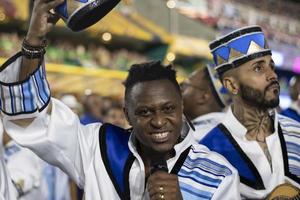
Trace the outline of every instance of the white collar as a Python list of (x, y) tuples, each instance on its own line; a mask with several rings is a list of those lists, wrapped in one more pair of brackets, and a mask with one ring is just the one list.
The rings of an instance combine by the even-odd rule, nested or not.
[[(247, 131), (246, 127), (241, 124), (239, 120), (235, 117), (232, 111), (232, 110), (231, 106), (226, 113), (225, 117), (224, 115), (224, 120), (222, 120), (222, 122), (232, 135), (233, 135), (241, 139), (245, 139), (245, 134), (246, 136)], [(274, 122), (274, 133), (277, 133), (278, 129), (277, 123), (278, 125), (278, 118), (277, 113), (274, 109), (270, 112), (270, 116), (273, 118)]]
[(210, 113), (199, 116), (193, 120), (192, 119), (192, 123), (195, 123), (201, 121), (209, 120), (213, 119), (217, 120), (222, 117), (224, 116), (224, 112), (214, 112)]

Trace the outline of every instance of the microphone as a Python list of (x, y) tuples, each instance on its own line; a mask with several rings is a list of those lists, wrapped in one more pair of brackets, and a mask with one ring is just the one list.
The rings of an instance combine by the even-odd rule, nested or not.
[(168, 173), (168, 169), (166, 160), (165, 160), (163, 155), (154, 155), (156, 156), (151, 156), (150, 161), (150, 175), (156, 172), (157, 171), (163, 171)]
[[(148, 191), (149, 193), (150, 199), (152, 199), (151, 196), (149, 189), (151, 187), (151, 183), (153, 187), (153, 183), (155, 186), (155, 182), (157, 182), (157, 180), (153, 180), (152, 178), (152, 182), (148, 183), (148, 178), (153, 174), (158, 171), (162, 171), (168, 173), (168, 170), (167, 163), (164, 157), (164, 154), (158, 154), (154, 155), (151, 155), (150, 158), (150, 173), (146, 179)], [(159, 194), (160, 199), (164, 199), (164, 189), (162, 185), (160, 185), (159, 188), (160, 193)], [(153, 193), (152, 194), (153, 196)]]

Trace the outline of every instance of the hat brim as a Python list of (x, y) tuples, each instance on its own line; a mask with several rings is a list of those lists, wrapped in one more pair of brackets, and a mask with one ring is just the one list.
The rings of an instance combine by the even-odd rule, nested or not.
[(243, 57), (238, 58), (233, 61), (232, 62), (223, 64), (215, 67), (215, 68), (220, 77), (221, 76), (227, 71), (231, 69), (236, 68), (243, 64), (244, 64), (249, 61), (257, 58), (269, 55), (273, 55), (272, 54), (270, 49), (267, 49), (265, 50), (251, 54), (243, 56)]
[(101, 19), (111, 11), (121, 0), (96, 0), (81, 8), (77, 11), (71, 16), (70, 17), (68, 21), (68, 27), (73, 31), (79, 31), (83, 30), (99, 21)]

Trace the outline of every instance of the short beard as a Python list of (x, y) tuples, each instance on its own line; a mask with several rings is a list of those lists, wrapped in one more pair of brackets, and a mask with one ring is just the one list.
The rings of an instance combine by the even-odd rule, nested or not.
[[(271, 109), (276, 108), (279, 104), (279, 96), (276, 98), (270, 100), (266, 100), (265, 98), (267, 90), (269, 86), (268, 86), (265, 88), (263, 93), (260, 91), (249, 86), (247, 86), (242, 84), (240, 85), (241, 93), (241, 98), (249, 105), (259, 108), (263, 110), (267, 109)], [(274, 84), (273, 82), (270, 86)]]

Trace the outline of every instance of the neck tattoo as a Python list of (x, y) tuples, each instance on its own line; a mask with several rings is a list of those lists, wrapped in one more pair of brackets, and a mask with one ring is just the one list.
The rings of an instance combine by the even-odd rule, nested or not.
[(272, 160), (266, 141), (266, 137), (272, 134), (273, 130), (273, 122), (269, 115), (268, 111), (266, 110), (259, 110), (255, 108), (246, 108), (242, 106), (237, 105), (232, 107), (233, 112), (237, 119), (244, 125), (247, 130), (246, 137), (249, 141), (257, 141), (260, 146), (262, 149), (272, 169)]
[(234, 106), (232, 109), (234, 114), (239, 121), (244, 125), (247, 130), (246, 138), (249, 140), (254, 140), (261, 143), (265, 143), (266, 141), (266, 137), (270, 135), (272, 132), (273, 125), (270, 117), (268, 111), (265, 110), (263, 111), (257, 109), (249, 108), (245, 108), (241, 106)]

